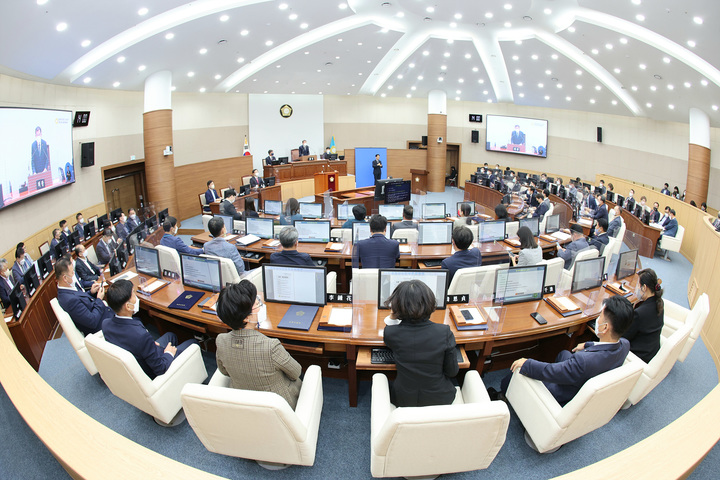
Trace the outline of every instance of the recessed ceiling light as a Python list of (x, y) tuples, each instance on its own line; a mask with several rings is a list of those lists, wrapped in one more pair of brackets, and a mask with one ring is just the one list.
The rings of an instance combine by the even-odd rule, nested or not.
[(478, 67), (473, 67), (472, 70), (473, 72), (477, 72), (479, 71)]
[(425, 78), (421, 75), (416, 78), (421, 81), (422, 80)]
[(508, 3), (504, 5), (504, 9), (506, 10), (510, 10), (512, 9), (512, 5)]
[(576, 75), (582, 75), (583, 71), (582, 73), (582, 70), (579, 69), (575, 71)]
[(449, 44), (453, 44), (454, 43), (454, 39), (448, 39), (445, 41)]
[(636, 5), (640, 5), (641, 4), (641, 0), (632, 0), (632, 3)]
[(489, 91), (488, 93), (488, 90), (484, 90), (483, 93), (483, 95), (488, 95)]
[(341, 3), (337, 6), (342, 10), (343, 10), (347, 9), (348, 5), (345, 3)]
[(145, 65), (140, 65), (138, 68), (138, 70), (142, 72), (143, 71), (147, 68), (146, 67)]
[(703, 20), (702, 17), (696, 16), (693, 19), (694, 22), (699, 25), (703, 24)]
[(342, 42), (344, 40), (342, 38), (338, 38), (337, 40), (338, 42)]
[(434, 13), (435, 9), (433, 6), (429, 6), (426, 8), (426, 12), (429, 13)]
[(521, 74), (521, 70), (519, 69), (517, 69), (513, 72), (515, 72), (515, 74), (519, 75)]
[(273, 41), (271, 40), (269, 40), (265, 42), (266, 47), (267, 46), (271, 46), (273, 45)]
[(120, 82), (118, 81), (115, 82), (111, 85), (116, 88), (120, 86)]
[(92, 77), (85, 77), (83, 80), (84, 83), (86, 84), (90, 83), (92, 79), (90, 78)]
[(596, 91), (600, 91), (601, 90), (601, 86), (600, 85), (596, 85), (595, 88)]
[(668, 84), (667, 87), (668, 90), (674, 90), (674, 85), (670, 84)]
[(548, 8), (546, 8), (543, 10), (544, 14), (549, 15), (552, 13), (552, 10)]
[(524, 98), (525, 94), (523, 93), (519, 93), (519, 97)]
[(456, 94), (461, 94), (461, 90), (456, 90)]
[(648, 108), (652, 108), (652, 104), (648, 102), (647, 104), (646, 102), (646, 107)]
[(408, 93), (406, 96), (406, 98), (411, 98), (411, 94)]
[(599, 50), (597, 49), (593, 49), (592, 48), (591, 53), (595, 55), (599, 54)]
[(534, 60), (538, 60), (539, 56), (538, 58), (538, 55), (534, 54), (530, 57)]
[(684, 82), (684, 86), (687, 88), (690, 88), (691, 87), (691, 83), (689, 82)]
[(373, 62), (371, 60), (367, 60), (367, 61), (365, 62), (369, 64)]
[(557, 83), (556, 86), (558, 89), (562, 89), (563, 86), (562, 83)]
[(511, 57), (513, 58), (512, 59), (515, 61), (519, 60), (519, 56), (515, 55)]
[(404, 12), (400, 11), (401, 12), (397, 12), (396, 16), (399, 18), (403, 18), (404, 16)]
[(521, 81), (519, 81), (515, 84), (519, 87), (522, 87), (523, 86), (523, 82)]
[(576, 31), (576, 28), (572, 26), (570, 27), (568, 27), (568, 32), (573, 33)]
[(634, 91), (637, 91), (638, 89), (638, 87), (634, 85), (630, 88)]
[(446, 52), (442, 55), (446, 58), (449, 58), (450, 57), (450, 53), (448, 52)]
[(208, 52), (207, 48), (202, 48), (199, 50), (199, 54), (204, 55)]
[(590, 101), (589, 101), (591, 104), (595, 104), (596, 103), (595, 99), (590, 99)]
[(219, 19), (221, 22), (225, 22), (229, 20), (229, 15), (224, 14), (219, 17)]
[(438, 76), (438, 81), (441, 82), (445, 81), (444, 80), (444, 77), (440, 76), (439, 78)]
[(484, 79), (478, 79), (478, 83), (480, 84), (484, 84)]
[(37, 5), (42, 5), (46, 4), (48, 0), (37, 0)]
[(487, 99), (487, 103), (493, 103), (493, 100), (489, 98)]
[(544, 84), (542, 83), (538, 83), (537, 86), (542, 89), (544, 86)]
[(696, 46), (696, 42), (692, 40), (688, 40), (687, 43), (687, 44), (689, 47), (694, 48)]
[(629, 43), (628, 42), (627, 38), (621, 37), (619, 40), (620, 43), (625, 45), (625, 44)]
[(505, 28), (511, 28), (512, 25), (511, 22), (505, 22), (504, 25)]
[(702, 79), (701, 82), (702, 86), (706, 86), (708, 85), (708, 81), (706, 79)]
[(639, 64), (639, 68), (643, 70), (647, 69), (646, 68), (646, 65), (644, 64)]
[(362, 46), (364, 44), (362, 42), (358, 42), (357, 44), (358, 46)]
[(463, 78), (459, 78), (458, 81), (460, 83), (464, 83), (464, 79)]
[(493, 18), (493, 14), (492, 12), (488, 12), (486, 13), (485, 14), (485, 18), (489, 19)]
[(417, 90), (416, 89), (416, 86), (412, 86), (411, 89), (413, 91)]
[(566, 101), (571, 101), (571, 97), (569, 96), (567, 96), (565, 97)]
[(612, 100), (611, 103), (613, 106), (617, 105), (618, 102), (616, 100)]
[(651, 85), (650, 88), (651, 91), (656, 91), (657, 89), (658, 88), (654, 85)]
[(85, 48), (91, 45), (91, 41), (86, 39), (81, 42), (81, 47)]
[(712, 105), (712, 109), (715, 111), (718, 111), (718, 105)]
[(220, 74), (216, 74), (214, 77), (215, 80), (218, 80), (222, 78)]
[(522, 45), (522, 40), (515, 40), (515, 44), (518, 45)]
[(242, 57), (238, 57), (240, 58), (237, 58), (237, 61), (238, 63), (242, 63), (246, 60)]
[(613, 49), (613, 45), (609, 43), (608, 42), (605, 46), (606, 49), (611, 50)]
[(576, 87), (578, 90), (582, 90), (582, 88), (583, 88), (581, 84), (577, 84)]
[(550, 75), (552, 74), (551, 70), (547, 69), (549, 70), (545, 70), (545, 74)]
[(139, 16), (143, 16), (147, 14), (149, 10), (147, 9), (149, 8), (142, 7), (144, 8), (140, 8), (137, 13), (138, 13)]
[(619, 74), (621, 73), (621, 69), (616, 67), (616, 68), (613, 69), (614, 73)]
[(441, 68), (441, 70), (445, 71), (446, 69), (447, 71), (447, 67), (446, 65), (442, 65)]
[(379, 31), (382, 33), (386, 33), (390, 30), (387, 28), (383, 28)]
[(385, 95), (387, 94), (383, 93), (382, 92), (381, 97), (385, 98), (387, 96)]
[(451, 28), (455, 28), (457, 27), (457, 23), (456, 22), (452, 22), (449, 24)]
[(165, 39), (170, 40), (174, 38), (174, 33), (170, 32), (165, 35)]
[(456, 101), (460, 101), (460, 97), (458, 96), (456, 96), (455, 99)]
[(206, 90), (206, 88), (205, 87), (201, 87), (199, 90), (200, 93), (204, 93)]
[(298, 17), (299, 16), (295, 13), (291, 13), (293, 14), (290, 14), (288, 18), (291, 20), (296, 20)]
[(663, 57), (663, 61), (664, 63), (669, 64), (671, 60), (670, 59), (669, 57)]
[(117, 58), (117, 62), (120, 63), (122, 63), (127, 59), (123, 56), (121, 56)]
[(284, 3), (282, 3), (278, 5), (278, 8), (281, 10), (286, 10), (288, 8), (288, 4)]
[(668, 108), (672, 110), (676, 107), (672, 104), (669, 104), (668, 107)]
[(415, 66), (415, 64), (413, 63), (411, 63), (407, 66), (410, 68), (414, 68)]
[(549, 100), (550, 98), (550, 96), (546, 95), (544, 98), (545, 100)]
[(249, 33), (249, 31), (245, 29), (244, 29), (240, 31), (240, 34), (243, 36), (247, 36)]
[(192, 77), (196, 74), (192, 71), (191, 71), (187, 73), (187, 74), (188, 77)]
[(645, 16), (642, 14), (637, 14), (635, 18), (639, 21), (641, 22), (645, 20)]
[(423, 56), (427, 56), (429, 55), (429, 51), (426, 50), (422, 52)]
[(56, 29), (58, 32), (62, 32), (66, 30), (68, 26), (67, 23), (63, 22), (57, 24)]
[(301, 23), (300, 26), (301, 29), (306, 29), (308, 28), (308, 24), (306, 23)]
[(402, 74), (398, 74), (397, 77), (398, 79), (402, 79), (403, 77), (403, 75)]
[(454, 17), (457, 21), (458, 20), (462, 19), (462, 14), (458, 13), (456, 13), (455, 15), (454, 13)]

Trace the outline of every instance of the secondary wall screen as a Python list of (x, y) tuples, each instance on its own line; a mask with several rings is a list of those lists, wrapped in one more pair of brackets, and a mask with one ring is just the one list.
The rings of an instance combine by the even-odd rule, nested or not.
[(0, 108), (0, 178), (0, 209), (31, 197), (74, 182), (75, 178), (72, 145), (72, 111), (16, 108)]
[(547, 157), (547, 132), (548, 124), (547, 120), (491, 115), (486, 115), (486, 150), (542, 157)]

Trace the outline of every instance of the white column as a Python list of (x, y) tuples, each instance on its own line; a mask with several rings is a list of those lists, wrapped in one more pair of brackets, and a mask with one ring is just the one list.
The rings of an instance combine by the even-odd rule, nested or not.
[(706, 148), (710, 148), (710, 120), (708, 115), (703, 111), (697, 108), (690, 108), (689, 113), (689, 143), (701, 146)]
[(160, 71), (148, 76), (145, 82), (144, 95), (144, 113), (159, 110), (167, 110), (171, 109), (171, 98), (172, 76), (171, 71)]
[(447, 96), (445, 91), (437, 90), (433, 90), (428, 93), (428, 114), (438, 114), (447, 115)]

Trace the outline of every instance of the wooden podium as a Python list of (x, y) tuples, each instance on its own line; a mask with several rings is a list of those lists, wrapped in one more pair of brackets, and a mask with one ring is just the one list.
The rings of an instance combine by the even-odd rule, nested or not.
[(322, 194), (329, 190), (333, 192), (337, 190), (337, 179), (338, 175), (337, 172), (322, 172), (314, 174), (314, 178), (315, 194)]
[(427, 176), (429, 172), (426, 170), (411, 169), (412, 184), (412, 194), (425, 194), (427, 191)]
[(51, 170), (47, 170), (38, 174), (29, 175), (28, 180), (28, 192), (31, 193), (53, 185), (52, 176)]

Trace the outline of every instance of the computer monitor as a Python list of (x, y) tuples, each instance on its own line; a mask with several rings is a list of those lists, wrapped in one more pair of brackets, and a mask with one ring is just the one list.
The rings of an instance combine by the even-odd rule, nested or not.
[(635, 208), (635, 205), (636, 203), (634, 198), (628, 198), (625, 203), (625, 207), (628, 211), (633, 212)]
[(27, 293), (28, 297), (32, 297), (35, 293), (40, 284), (35, 266), (33, 266), (27, 270), (23, 276), (22, 283), (24, 284), (26, 293)]
[(238, 190), (237, 192), (238, 196), (244, 196), (250, 193), (250, 189), (251, 190), (249, 185), (242, 185)]
[(322, 267), (292, 266), (267, 264), (263, 264), (263, 289), (265, 301), (272, 302), (322, 306), (326, 305), (326, 269)]
[(571, 293), (587, 289), (596, 288), (601, 286), (603, 281), (603, 277), (605, 270), (605, 257), (598, 257), (574, 262), (573, 274), (571, 284)]
[(644, 207), (640, 204), (639, 203), (635, 205), (634, 211), (633, 213), (635, 217), (641, 218), (644, 213)]
[(116, 208), (110, 212), (110, 218), (112, 222), (112, 223), (116, 223), (122, 213), (122, 209), (120, 208)]
[(45, 279), (49, 274), (53, 273), (53, 269), (52, 258), (49, 251), (44, 254), (38, 259), (37, 263), (40, 269), (41, 278)]
[(590, 190), (592, 186), (588, 183), (584, 182), (582, 184), (584, 188), (588, 188), (586, 189)]
[(545, 233), (550, 234), (557, 232), (560, 228), (560, 214), (556, 214), (554, 215), (550, 215), (546, 217), (546, 229)]
[(124, 269), (127, 265), (129, 256), (128, 257), (128, 253), (127, 244), (123, 242), (116, 250), (116, 255), (119, 265), (120, 269)]
[(265, 178), (265, 184), (267, 187), (274, 186), (276, 183), (276, 177), (272, 176), (273, 177), (269, 177)]
[(54, 252), (53, 252), (56, 259), (60, 258), (68, 252), (69, 250), (67, 242), (63, 241), (60, 241), (54, 248)]
[(494, 221), (489, 221), (478, 223), (479, 228), (478, 237), (480, 242), (501, 241), (505, 239), (506, 231), (506, 222), (502, 220), (498, 220)]
[(616, 276), (616, 280), (620, 280), (632, 275), (636, 272), (637, 261), (638, 257), (638, 250), (636, 249), (620, 253), (618, 258), (615, 276)]
[(356, 205), (352, 204), (340, 204), (337, 208), (337, 220), (346, 220), (351, 218), (352, 212), (352, 208)]
[(558, 193), (558, 185), (553, 183), (553, 184), (550, 185), (550, 193), (554, 195), (557, 195)]
[(248, 217), (245, 222), (245, 234), (248, 235), (252, 234), (262, 239), (272, 239), (274, 235), (273, 218), (266, 218)]
[(451, 244), (452, 238), (453, 223), (449, 222), (419, 222), (418, 227), (418, 245), (430, 245)]
[(265, 200), (264, 205), (264, 213), (267, 215), (273, 215), (277, 216), (282, 215), (282, 201), (272, 200)]
[(616, 197), (617, 201), (616, 204), (622, 208), (624, 207), (624, 202), (625, 198), (621, 195), (617, 194)]
[(109, 219), (108, 214), (106, 214), (99, 216), (96, 220), (97, 225), (97, 229), (98, 233), (103, 231), (105, 227), (104, 226), (106, 222), (109, 222)]
[(219, 259), (215, 259), (188, 254), (180, 254), (181, 262), (181, 272), (183, 285), (204, 290), (215, 292), (219, 292), (222, 288), (221, 262)]
[[(356, 222), (351, 225), (353, 230), (352, 241), (353, 244), (365, 239), (370, 238), (370, 228), (369, 223), (365, 222)], [(390, 239), (391, 224), (388, 223), (386, 227), (385, 236)]]
[(158, 225), (157, 220), (157, 216), (153, 215), (153, 216), (148, 218), (145, 220), (145, 224), (147, 229), (152, 232), (156, 229)]
[(432, 291), (435, 295), (436, 303), (436, 308), (443, 309), (446, 307), (446, 298), (448, 283), (449, 270), (423, 269), (380, 269), (378, 277), (378, 308), (390, 308), (385, 306), (386, 301), (401, 282), (413, 280), (419, 280), (426, 284)]
[(300, 207), (299, 214), (304, 218), (322, 218), (323, 210), (323, 204), (319, 203), (300, 202)]
[(158, 213), (158, 219), (159, 225), (163, 225), (165, 221), (165, 220), (169, 215), (169, 209), (167, 208)]
[(607, 191), (606, 194), (606, 199), (611, 202), (614, 202), (615, 200), (615, 193), (613, 192)]
[(288, 164), (289, 160), (289, 157), (278, 157), (278, 159), (277, 159), (280, 164)]
[(534, 236), (538, 236), (540, 232), (539, 231), (539, 219), (540, 218), (536, 217), (529, 218), (521, 219), (520, 218), (518, 228), (526, 226), (531, 230)]
[(445, 203), (424, 203), (422, 211), (422, 218), (427, 220), (436, 219), (445, 219), (445, 209), (446, 207)]
[(471, 174), (470, 177), (470, 182), (473, 183), (478, 183), (478, 175), (476, 174)]
[(520, 180), (526, 180), (528, 175), (526, 172), (522, 172), (518, 171), (517, 174), (517, 178)]
[(473, 202), (457, 202), (457, 208), (456, 210), (458, 213), (461, 212), (461, 206), (465, 204), (470, 206), (470, 215), (474, 215), (476, 212), (475, 207), (475, 203)]
[(162, 278), (159, 257), (159, 252), (155, 249), (138, 245), (135, 249), (135, 266), (137, 273), (158, 278)]
[(298, 242), (317, 243), (326, 243), (330, 241), (330, 221), (313, 221), (299, 220), (294, 222), (294, 226), (298, 231)]
[(405, 202), (409, 202), (411, 199), (411, 190), (412, 188), (410, 180), (392, 179), (393, 181), (386, 182), (384, 190), (383, 197), (385, 204), (392, 204)]
[(226, 233), (226, 234), (230, 234), (234, 232), (233, 223), (233, 216), (225, 215), (217, 215), (214, 217), (218, 217), (222, 219), (225, 225)]
[(96, 231), (96, 227), (94, 223), (87, 223), (83, 228), (83, 233), (86, 240), (90, 238), (95, 235)]
[(403, 178), (389, 178), (385, 179), (381, 179), (377, 180), (375, 184), (374, 199), (377, 200), (385, 200), (385, 191), (388, 184), (396, 182), (403, 182)]
[(395, 204), (385, 205), (381, 204), (379, 207), (379, 214), (385, 217), (389, 221), (398, 221), (403, 219), (403, 213), (404, 205), (400, 204)]
[(507, 304), (536, 301), (541, 300), (543, 296), (544, 284), (546, 272), (546, 265), (536, 265), (534, 266), (510, 267), (511, 268), (497, 270), (496, 274), (495, 289), (495, 302), (500, 303)]
[(81, 242), (80, 237), (80, 233), (76, 230), (74, 230), (67, 236), (68, 248), (71, 249), (75, 248), (75, 246), (79, 245)]
[(26, 307), (27, 306), (27, 302), (21, 288), (22, 282), (18, 282), (11, 291), (9, 296), (11, 305), (13, 310), (13, 315), (15, 319), (19, 319), (20, 316)]

